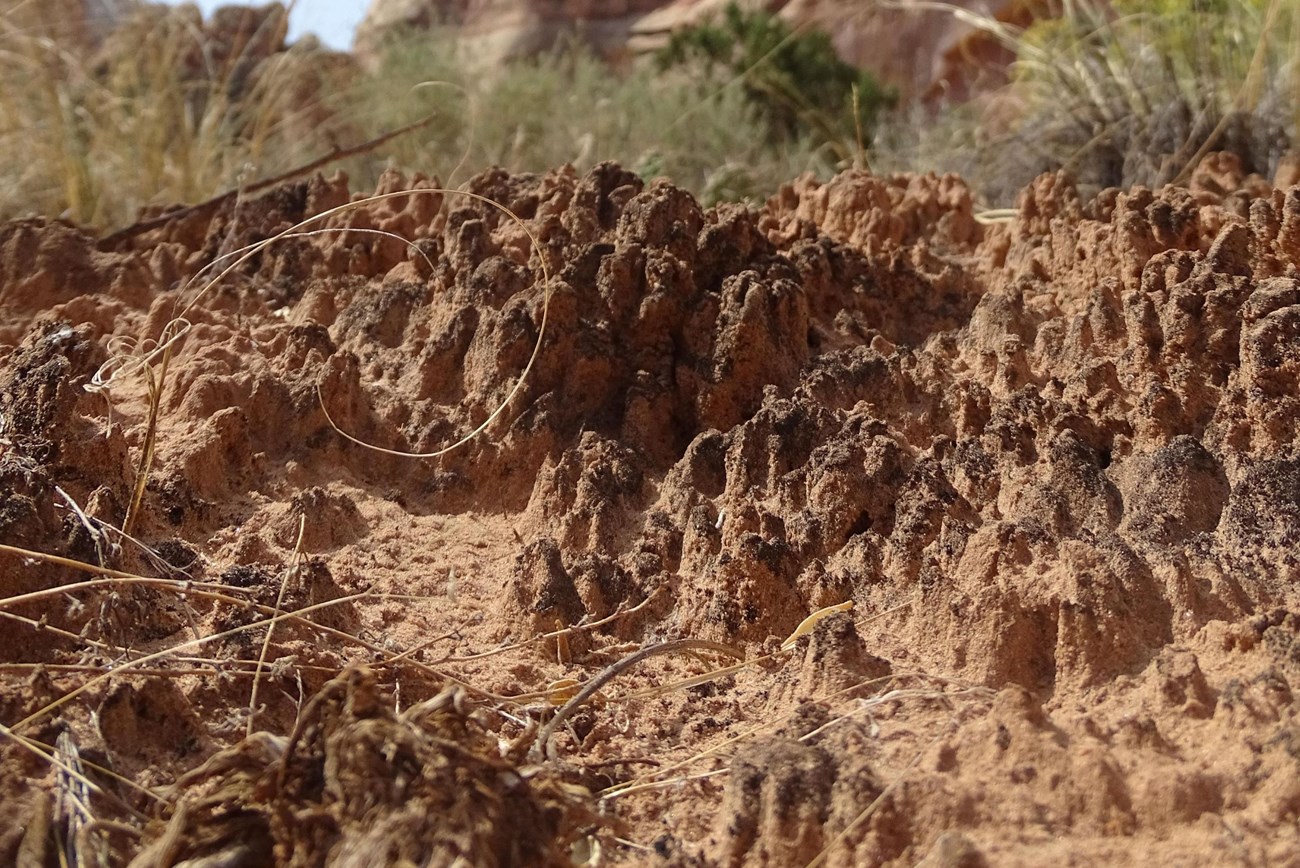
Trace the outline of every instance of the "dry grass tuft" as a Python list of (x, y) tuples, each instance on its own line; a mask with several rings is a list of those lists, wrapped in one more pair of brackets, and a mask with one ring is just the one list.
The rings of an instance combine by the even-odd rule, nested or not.
[(1069, 0), (1043, 6), (1052, 14), (1023, 29), (947, 3), (891, 0), (895, 7), (945, 10), (995, 39), (1016, 57), (1006, 88), (965, 105), (947, 107), (937, 116), (926, 114), (888, 129), (882, 163), (894, 167), (958, 172), (992, 205), (1007, 205), (1039, 173), (1065, 169), (1077, 179), (1083, 191), (1183, 183), (1207, 152), (1227, 151), (1237, 155), (1246, 171), (1271, 177), (1300, 143), (1300, 6), (1288, 0)]
[(0, 15), (0, 160), (0, 215), (35, 213), (63, 216), (76, 222), (100, 226), (127, 223), (145, 206), (198, 200), (257, 175), (270, 174), (303, 162), (309, 153), (323, 151), (338, 132), (332, 109), (321, 100), (333, 70), (321, 56), (307, 47), (282, 49), (287, 23), (283, 8), (248, 9), (236, 29), (224, 35), (201, 19), (195, 7), (142, 6), (99, 47), (70, 40), (60, 32), (54, 3), (31, 24), (11, 9)]

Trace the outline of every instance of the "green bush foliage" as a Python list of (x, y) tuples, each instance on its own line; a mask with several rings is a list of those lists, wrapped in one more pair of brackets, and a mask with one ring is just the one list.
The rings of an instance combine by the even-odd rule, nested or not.
[(661, 71), (682, 67), (702, 69), (706, 76), (727, 85), (738, 83), (748, 101), (760, 111), (776, 137), (791, 142), (809, 134), (817, 142), (833, 146), (842, 160), (852, 155), (860, 132), (867, 141), (882, 111), (897, 104), (897, 93), (881, 86), (870, 74), (840, 60), (825, 31), (795, 30), (778, 17), (765, 11), (746, 11), (733, 3), (726, 6), (720, 21), (702, 24), (677, 32), (656, 57)]

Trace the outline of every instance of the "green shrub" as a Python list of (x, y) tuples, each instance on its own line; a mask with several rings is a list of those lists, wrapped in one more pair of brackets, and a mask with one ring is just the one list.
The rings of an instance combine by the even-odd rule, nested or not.
[(700, 68), (708, 77), (726, 84), (737, 81), (749, 102), (759, 110), (778, 139), (791, 142), (810, 134), (814, 141), (832, 146), (841, 160), (853, 156), (860, 132), (867, 141), (881, 111), (896, 104), (896, 93), (880, 86), (871, 75), (839, 59), (826, 32), (814, 30), (792, 30), (783, 20), (765, 11), (745, 11), (733, 3), (726, 7), (720, 22), (701, 24), (676, 33), (656, 57), (661, 71), (677, 67)]

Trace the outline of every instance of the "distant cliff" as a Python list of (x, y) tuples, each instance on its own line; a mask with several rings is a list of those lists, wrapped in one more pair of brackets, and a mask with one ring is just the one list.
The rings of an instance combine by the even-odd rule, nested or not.
[[(372, 57), (386, 35), (400, 27), (428, 27), (440, 24), (456, 28), (477, 57), (489, 65), (547, 50), (566, 39), (576, 38), (616, 65), (661, 46), (672, 32), (717, 14), (731, 0), (374, 0), (357, 33), (355, 47), (360, 58)], [(965, 98), (972, 90), (1001, 82), (1011, 56), (996, 43), (946, 10), (906, 8), (906, 3), (882, 3), (871, 0), (772, 0), (766, 3), (742, 0), (742, 5), (767, 7), (795, 25), (817, 27), (830, 33), (840, 56), (899, 89), (905, 99)], [(954, 0), (953, 6), (1003, 21), (1024, 24), (1043, 3), (1032, 0)]]

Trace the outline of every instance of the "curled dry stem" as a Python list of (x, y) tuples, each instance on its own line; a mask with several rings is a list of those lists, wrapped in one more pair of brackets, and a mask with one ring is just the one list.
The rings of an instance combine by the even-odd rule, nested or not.
[(538, 334), (527, 362), (507, 394), (496, 407), (478, 426), (450, 445), (429, 452), (415, 452), (386, 448), (365, 441), (342, 430), (329, 413), (318, 382), (316, 389), (318, 400), (328, 423), (338, 434), (353, 443), (376, 452), (400, 457), (415, 458), (436, 458), (451, 452), (472, 440), (489, 427), (502, 415), (522, 388), (535, 364), (546, 336), (552, 287), (551, 277), (542, 245), (530, 227), (509, 207), (480, 194), (437, 187), (429, 187), (402, 192), (382, 194), (337, 208), (310, 219), (314, 220), (339, 210), (390, 197), (433, 193), (447, 195), (460, 195), (495, 208), (515, 223), (526, 234), (537, 257), (544, 287)]
[(536, 762), (555, 758), (550, 742), (558, 728), (603, 686), (640, 662), (655, 656), (686, 651), (710, 651), (743, 659), (743, 653), (722, 644), (700, 639), (685, 638), (663, 642), (645, 647), (624, 657), (607, 667), (585, 683), (577, 693), (563, 705), (539, 732), (529, 751), (529, 759)]
[[(233, 260), (203, 286), (165, 325), (158, 341), (121, 338), (110, 341), (110, 357), (84, 387), (87, 391), (107, 393), (116, 377), (143, 371), (148, 388), (149, 406), (145, 438), (131, 499), (122, 530), (128, 534), (139, 514), (155, 454), (160, 408), (166, 384), (166, 373), (175, 347), (192, 328), (187, 315), (214, 286), (267, 246), (292, 238), (332, 232), (359, 232), (397, 238), (423, 256), (410, 240), (383, 230), (342, 227), (310, 228), (338, 214), (392, 198), (422, 195), (460, 195), (494, 207), (516, 223), (527, 236), (538, 258), (544, 289), (537, 339), (525, 366), (505, 397), (480, 425), (452, 444), (434, 452), (416, 453), (388, 449), (365, 441), (342, 430), (331, 417), (320, 388), (316, 386), (318, 400), (329, 426), (346, 439), (371, 450), (404, 457), (429, 458), (447, 454), (472, 440), (500, 417), (521, 389), (537, 359), (546, 334), (551, 290), (551, 277), (542, 246), (534, 233), (511, 208), (481, 194), (438, 187), (421, 188), (377, 194), (331, 208), (308, 218), (271, 237), (216, 258), (209, 268), (227, 259)], [(367, 144), (372, 146), (432, 120), (432, 116), (420, 122)], [(235, 191), (201, 206), (225, 203), (226, 199), (239, 193)], [(336, 153), (322, 163), (340, 157)]]

